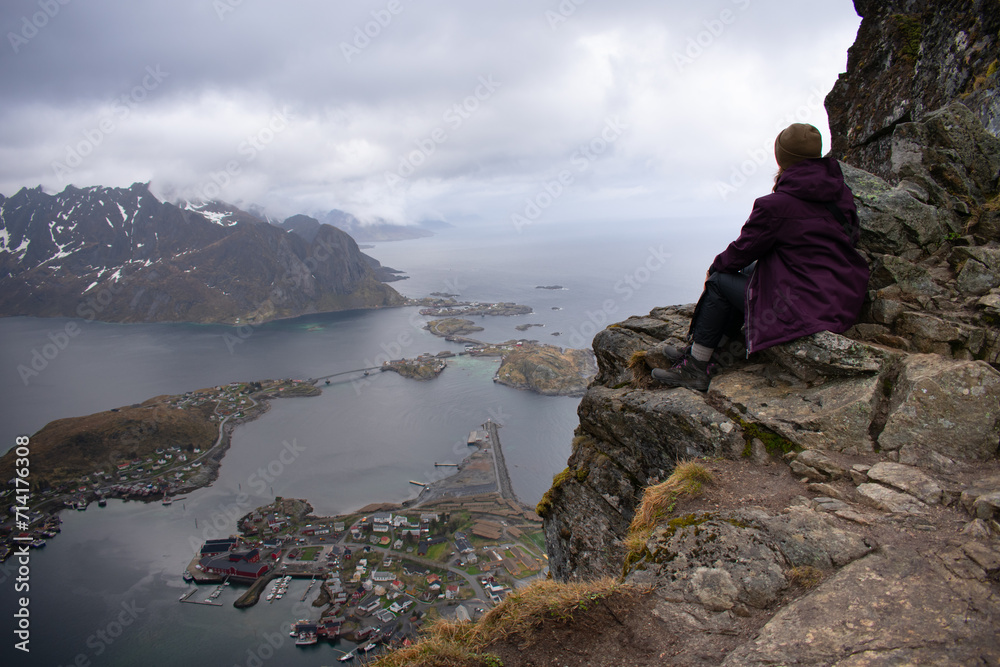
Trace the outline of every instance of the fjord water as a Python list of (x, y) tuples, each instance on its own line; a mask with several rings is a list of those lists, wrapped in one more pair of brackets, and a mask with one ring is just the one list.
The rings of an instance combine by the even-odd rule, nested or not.
[[(307, 498), (319, 513), (346, 513), (372, 502), (400, 502), (417, 495), (410, 479), (432, 481), (439, 473), (432, 463), (462, 459), (467, 433), (489, 417), (503, 424), (500, 434), (515, 491), (524, 503), (535, 504), (569, 455), (579, 398), (545, 397), (492, 383), (498, 360), (455, 357), (440, 377), (424, 384), (389, 373), (335, 377), (319, 397), (275, 400), (266, 416), (237, 428), (216, 482), (171, 505), (110, 502), (108, 507), (63, 513), (63, 532), (44, 549), (30, 552), (30, 591), (15, 593), (16, 559), (9, 559), (0, 573), (4, 665), (175, 665), (327, 664), (340, 654), (324, 643), (304, 650), (293, 646), (286, 632), (289, 622), (310, 615), (310, 607), (295, 606), (307, 583), (294, 584), (284, 600), (241, 611), (230, 606), (240, 591), (228, 589), (219, 599), (221, 607), (179, 604), (178, 597), (189, 588), (179, 576), (202, 540), (235, 531), (235, 518), (277, 496)], [(65, 319), (11, 318), (0, 320), (3, 418), (0, 449), (10, 448), (16, 435), (32, 433), (49, 421), (238, 380), (317, 377), (379, 364), (385, 359), (463, 348), (428, 334), (416, 307), (308, 316), (249, 328), (183, 324), (120, 325)], [(524, 337), (569, 347), (585, 347), (604, 325), (661, 305), (694, 300), (704, 269), (734, 230), (719, 229), (713, 242), (704, 238), (709, 225), (677, 221), (634, 225), (558, 225), (531, 227), (517, 234), (508, 226), (447, 230), (432, 238), (381, 244), (365, 251), (410, 277), (392, 285), (408, 297), (446, 291), (474, 301), (514, 301), (534, 307), (532, 316), (479, 318), (484, 331), (474, 336), (492, 342)], [(31, 654), (13, 650), (15, 597), (30, 597)], [(18, 366), (31, 367), (33, 352), (51, 344), (45, 367), (24, 380)], [(544, 325), (520, 333), (513, 327), (524, 322)], [(540, 285), (562, 285), (562, 290), (535, 289)]]

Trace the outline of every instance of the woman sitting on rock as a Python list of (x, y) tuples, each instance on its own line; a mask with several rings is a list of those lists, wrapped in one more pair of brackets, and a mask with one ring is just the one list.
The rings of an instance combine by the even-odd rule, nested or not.
[(858, 319), (867, 288), (869, 273), (866, 261), (854, 248), (859, 238), (859, 224), (852, 192), (846, 184), (839, 164), (835, 159), (821, 157), (822, 139), (818, 130), (811, 125), (794, 123), (780, 133), (775, 140), (775, 155), (779, 168), (772, 194), (758, 198), (738, 238), (713, 260), (688, 333), (692, 343), (671, 369), (653, 369), (652, 377), (662, 385), (707, 391), (710, 381), (708, 363), (727, 332), (742, 326), (748, 354), (823, 330), (842, 334)]

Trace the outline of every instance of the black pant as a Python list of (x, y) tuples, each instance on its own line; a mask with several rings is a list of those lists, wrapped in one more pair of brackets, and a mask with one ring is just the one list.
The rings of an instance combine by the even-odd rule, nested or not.
[(724, 335), (737, 336), (744, 322), (746, 286), (749, 278), (746, 273), (717, 273), (710, 275), (705, 285), (705, 289), (698, 302), (692, 322), (690, 332), (694, 342), (705, 347), (714, 348), (718, 346)]

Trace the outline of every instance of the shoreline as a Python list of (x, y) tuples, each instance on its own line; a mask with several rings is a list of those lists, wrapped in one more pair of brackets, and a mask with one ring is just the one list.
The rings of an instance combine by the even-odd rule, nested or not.
[[(312, 382), (293, 380), (266, 380), (258, 382), (273, 384), (247, 395), (254, 405), (244, 410), (242, 416), (226, 415), (218, 426), (218, 434), (213, 445), (190, 460), (185, 459), (153, 474), (136, 479), (112, 481), (107, 474), (102, 484), (83, 490), (69, 490), (57, 491), (29, 509), (36, 516), (31, 522), (27, 532), (39, 534), (35, 537), (51, 539), (55, 536), (42, 534), (55, 520), (56, 526), (62, 520), (58, 517), (63, 510), (78, 510), (81, 503), (84, 511), (89, 505), (111, 498), (140, 503), (162, 502), (167, 497), (190, 493), (211, 486), (219, 477), (222, 462), (232, 443), (232, 436), (237, 427), (260, 418), (270, 411), (270, 400), (282, 398), (316, 397), (323, 391)], [(163, 481), (165, 476), (183, 469), (200, 468), (181, 482)], [(284, 394), (275, 390), (281, 387), (297, 389), (308, 385), (309, 391)], [(197, 392), (188, 392), (187, 394), (169, 395), (165, 400), (179, 400)], [(94, 414), (116, 414), (117, 409)], [(145, 485), (156, 484), (151, 489)], [(2, 561), (11, 554), (7, 553)], [(211, 414), (218, 414), (217, 409)]]
[[(77, 508), (69, 502), (82, 501), (84, 508), (102, 499), (114, 498), (127, 502), (155, 503), (169, 496), (172, 503), (175, 498), (212, 486), (219, 479), (222, 462), (231, 446), (234, 432), (240, 426), (260, 418), (269, 412), (273, 399), (312, 397), (322, 395), (322, 379), (303, 380), (264, 380), (263, 383), (276, 383), (246, 395), (254, 404), (239, 417), (228, 415), (218, 426), (219, 434), (215, 443), (191, 461), (180, 462), (153, 475), (126, 482), (107, 483), (103, 487), (73, 492), (60, 492), (44, 500), (30, 511), (38, 515), (29, 531), (39, 533), (54, 523), (58, 526), (61, 511)], [(521, 503), (514, 493), (502, 452), (497, 429), (500, 425), (489, 420), (481, 426), (485, 431), (474, 430), (470, 435), (469, 452), (457, 464), (448, 462), (435, 469), (455, 472), (426, 482), (415, 497), (398, 503), (373, 503), (346, 514), (384, 509), (413, 509), (451, 502), (464, 498), (481, 499), (496, 496), (497, 501), (513, 503), (529, 513), (535, 509)], [(138, 487), (161, 480), (167, 475), (192, 464), (199, 465), (200, 470), (177, 484), (159, 483), (150, 491), (141, 494), (118, 490), (113, 487)], [(280, 387), (295, 387), (296, 393), (282, 393), (276, 390)], [(486, 437), (472, 443), (471, 436), (478, 433)], [(170, 396), (167, 400), (190, 395), (193, 391), (187, 394)]]

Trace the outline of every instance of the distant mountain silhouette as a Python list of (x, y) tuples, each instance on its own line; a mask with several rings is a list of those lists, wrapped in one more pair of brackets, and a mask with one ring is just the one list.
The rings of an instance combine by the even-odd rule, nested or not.
[(70, 187), (53, 196), (39, 188), (24, 188), (8, 199), (0, 195), (0, 315), (61, 316), (120, 322), (180, 321), (234, 323), (256, 322), (317, 312), (400, 305), (404, 298), (376, 278), (377, 262), (361, 253), (354, 239), (342, 230), (317, 223), (310, 239), (286, 232), (255, 215), (222, 202), (170, 204), (157, 199), (146, 184), (136, 183), (128, 188)]
[(351, 214), (334, 208), (318, 218), (319, 223), (335, 226), (348, 233), (359, 242), (371, 242), (405, 240), (433, 236), (433, 231), (423, 225), (401, 225), (387, 222), (380, 219), (367, 223), (363, 223)]

